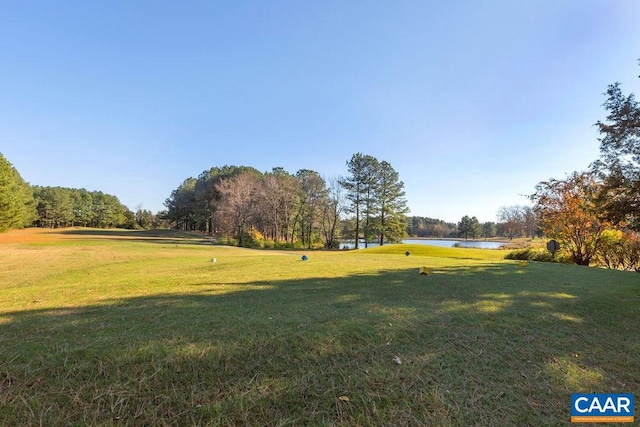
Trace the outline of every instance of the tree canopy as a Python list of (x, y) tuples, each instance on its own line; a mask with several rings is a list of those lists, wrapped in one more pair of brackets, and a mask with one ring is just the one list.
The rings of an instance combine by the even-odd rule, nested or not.
[(470, 217), (465, 215), (458, 224), (458, 229), (459, 237), (466, 239), (476, 239), (482, 235), (482, 227), (476, 217)]
[(115, 227), (128, 228), (142, 227), (141, 223), (137, 223), (135, 214), (122, 204), (117, 197), (100, 191), (89, 191), (85, 189), (79, 189), (60, 187), (48, 187), (34, 186), (33, 191), (38, 215), (35, 224), (42, 227), (53, 228), (73, 226), (80, 226), (100, 228), (111, 228)]
[(399, 175), (387, 161), (379, 162), (374, 156), (357, 153), (347, 162), (348, 174), (340, 183), (345, 190), (349, 208), (349, 212), (353, 214), (355, 227), (353, 234), (355, 238), (355, 247), (358, 248), (362, 228), (362, 234), (365, 240), (365, 247), (374, 235), (378, 238), (380, 245), (384, 245), (385, 241), (397, 242), (403, 239), (407, 234), (406, 215), (408, 211), (405, 196), (404, 183), (399, 179)]
[(604, 104), (605, 109), (608, 113), (605, 121), (598, 121), (596, 125), (600, 133), (600, 147), (601, 157), (593, 165), (593, 169), (598, 172), (603, 184), (598, 198), (600, 206), (609, 219), (616, 223), (640, 232), (640, 104), (636, 101), (634, 93), (625, 96), (622, 92), (620, 83), (616, 83), (609, 86), (606, 92), (607, 99)]
[(537, 235), (539, 230), (538, 223), (538, 218), (536, 213), (532, 207), (528, 206), (515, 205), (513, 206), (504, 206), (499, 209), (497, 215), (500, 224), (501, 234), (510, 239), (517, 237), (529, 237), (533, 238)]
[[(381, 243), (400, 240), (406, 236), (406, 200), (402, 181), (388, 162), (380, 162), (374, 157), (357, 153), (347, 165), (350, 172), (348, 177), (324, 177), (317, 171), (302, 169), (292, 174), (279, 167), (263, 174), (254, 168), (243, 166), (213, 167), (196, 178), (188, 178), (166, 199), (167, 217), (178, 228), (207, 232), (237, 244), (282, 247), (297, 245), (309, 248), (319, 245), (329, 248), (337, 248), (341, 237), (366, 235), (367, 239), (379, 238)], [(353, 215), (355, 230), (343, 227), (350, 223), (344, 213)]]
[(21, 228), (31, 223), (35, 217), (34, 202), (33, 196), (30, 187), (22, 178), (18, 172), (6, 158), (0, 152), (0, 232), (15, 228)]

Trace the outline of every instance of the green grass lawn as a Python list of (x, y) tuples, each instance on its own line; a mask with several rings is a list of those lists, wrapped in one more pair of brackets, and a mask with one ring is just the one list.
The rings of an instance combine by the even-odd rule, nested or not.
[[(214, 246), (192, 235), (176, 232), (132, 232), (75, 229), (58, 231), (24, 230), (0, 238), (0, 425), (425, 425), (446, 426), (567, 425), (570, 418), (571, 392), (640, 393), (640, 274), (556, 264), (529, 263), (526, 267), (502, 259), (504, 251), (401, 245), (346, 252), (307, 252), (308, 261), (301, 261), (302, 252), (276, 252)], [(420, 266), (430, 267), (431, 275), (417, 274)]]

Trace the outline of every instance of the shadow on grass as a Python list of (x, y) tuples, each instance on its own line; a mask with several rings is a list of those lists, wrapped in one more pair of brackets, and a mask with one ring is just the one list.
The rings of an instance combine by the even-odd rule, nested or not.
[(639, 291), (627, 274), (567, 266), (492, 264), (461, 268), (442, 268), (425, 277), (412, 270), (393, 270), (345, 277), (224, 284), (217, 279), (194, 286), (194, 292), (104, 301), (85, 307), (17, 311), (4, 314), (1, 326), (0, 391), (0, 424), (110, 424), (173, 424), (258, 425), (301, 424), (350, 425), (557, 425), (567, 423), (571, 392), (632, 392), (640, 389), (638, 313)]
[(203, 235), (176, 230), (133, 230), (111, 229), (75, 228), (60, 231), (59, 234), (63, 235), (91, 237), (102, 239), (108, 239), (122, 241), (129, 241), (177, 245), (183, 244), (196, 245), (211, 245), (211, 240)]

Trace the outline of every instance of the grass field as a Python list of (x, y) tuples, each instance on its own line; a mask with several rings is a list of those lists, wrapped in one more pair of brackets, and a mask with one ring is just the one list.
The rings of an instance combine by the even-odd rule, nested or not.
[[(503, 259), (503, 251), (400, 245), (346, 252), (308, 252), (309, 261), (301, 261), (302, 252), (259, 251), (210, 245), (196, 236), (173, 231), (141, 232), (78, 229), (56, 230), (31, 229), (0, 234), (0, 425), (339, 425), (532, 426), (569, 424), (571, 392), (640, 392), (640, 274), (557, 264), (530, 263), (525, 267)], [(431, 275), (418, 275), (421, 265), (431, 268)]]

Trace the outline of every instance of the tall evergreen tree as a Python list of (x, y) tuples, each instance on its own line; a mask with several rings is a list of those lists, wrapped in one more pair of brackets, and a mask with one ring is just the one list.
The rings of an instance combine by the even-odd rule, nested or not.
[(4, 156), (0, 152), (0, 232), (15, 228), (21, 228), (31, 223), (35, 218), (34, 200), (32, 191), (28, 184), (24, 181), (18, 172)]
[(458, 224), (458, 230), (459, 236), (465, 238), (465, 240), (469, 239), (469, 238), (473, 239), (479, 237), (482, 232), (482, 227), (476, 217), (470, 217), (465, 215)]
[(380, 162), (374, 157), (370, 156), (366, 156), (366, 163), (364, 179), (364, 203), (363, 216), (364, 214), (363, 232), (365, 239), (365, 249), (372, 238), (376, 233), (376, 230), (379, 229), (379, 224), (380, 202), (379, 198), (380, 182)]
[(392, 241), (399, 241), (406, 237), (406, 216), (408, 209), (405, 198), (404, 183), (399, 179), (399, 175), (388, 162), (382, 161), (379, 166), (379, 170), (377, 190), (376, 194), (379, 206), (379, 241), (381, 246), (385, 244), (385, 239)]
[(368, 195), (372, 193), (372, 184), (371, 175), (372, 167), (377, 161), (374, 157), (360, 153), (355, 153), (347, 163), (349, 175), (341, 180), (341, 185), (346, 189), (346, 198), (349, 204), (349, 211), (354, 214), (355, 226), (355, 248), (358, 250), (362, 215), (373, 206), (368, 205)]
[(176, 190), (172, 191), (171, 195), (164, 203), (168, 210), (167, 214), (167, 218), (177, 226), (175, 227), (185, 230), (195, 230), (195, 208), (196, 200), (195, 193), (196, 179), (190, 177), (185, 180)]
[(609, 220), (618, 225), (640, 231), (640, 106), (633, 93), (626, 96), (622, 93), (619, 82), (609, 86), (606, 92), (607, 99), (604, 106), (608, 113), (605, 122), (600, 121), (596, 123), (601, 136), (600, 141), (601, 158), (593, 164), (595, 170), (599, 172), (599, 178), (603, 183), (597, 202)]
[(495, 237), (497, 232), (496, 225), (494, 222), (486, 222), (480, 225), (482, 225), (482, 237), (485, 238), (491, 238)]

